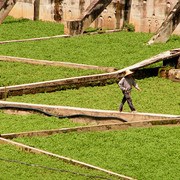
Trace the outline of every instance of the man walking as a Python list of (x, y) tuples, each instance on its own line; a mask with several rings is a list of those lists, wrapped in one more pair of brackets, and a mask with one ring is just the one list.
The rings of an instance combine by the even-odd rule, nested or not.
[(132, 76), (133, 72), (129, 70), (126, 70), (125, 75), (125, 77), (124, 77), (120, 80), (118, 84), (122, 91), (124, 95), (124, 96), (120, 105), (119, 110), (121, 112), (122, 112), (124, 103), (127, 101), (128, 104), (132, 112), (136, 112), (136, 111), (132, 103), (132, 98), (131, 100), (130, 93), (132, 88), (132, 84), (137, 90), (141, 91), (141, 90), (135, 82)]

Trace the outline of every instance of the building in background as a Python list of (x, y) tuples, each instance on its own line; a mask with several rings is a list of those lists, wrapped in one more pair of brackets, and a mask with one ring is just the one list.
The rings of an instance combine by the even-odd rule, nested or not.
[[(95, 27), (105, 29), (121, 29), (125, 23), (132, 24), (135, 28), (135, 32), (141, 32), (154, 33), (158, 29), (169, 13), (178, 1), (179, 0), (112, 0), (112, 1), (95, 20), (91, 25), (91, 27)], [(45, 21), (55, 21), (64, 24), (66, 21), (78, 19), (85, 11), (89, 5), (94, 1), (92, 0), (47, 0), (19, 0), (15, 5), (11, 11), (9, 15), (19, 19), (21, 17), (33, 20), (39, 19)], [(174, 34), (180, 35), (180, 25), (174, 30)]]

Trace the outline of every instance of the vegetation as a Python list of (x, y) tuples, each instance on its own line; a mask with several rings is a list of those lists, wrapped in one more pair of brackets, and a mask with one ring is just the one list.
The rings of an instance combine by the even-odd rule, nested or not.
[(6, 114), (1, 111), (0, 114), (0, 134), (12, 133), (19, 132), (35, 131), (40, 130), (59, 129), (64, 128), (82, 126), (87, 124), (85, 124), (75, 123), (70, 120), (66, 118), (62, 119), (60, 119), (56, 117), (48, 117), (41, 114), (36, 114), (20, 115)]
[(125, 23), (124, 28), (122, 28), (126, 31), (134, 32), (135, 30), (135, 26), (134, 28), (133, 24)]
[[(83, 36), (68, 38), (61, 38), (45, 40), (29, 42), (10, 43), (6, 44), (1, 44), (0, 49), (0, 55), (5, 55), (17, 57), (22, 57), (36, 59), (40, 59), (58, 61), (78, 63), (101, 66), (118, 68), (120, 69), (132, 65), (145, 59), (149, 58), (162, 52), (180, 47), (180, 37), (175, 35), (171, 36), (170, 40), (165, 44), (160, 43), (147, 46), (146, 44), (149, 40), (153, 34), (144, 33), (140, 33), (128, 32), (121, 31), (123, 32), (119, 32), (111, 34), (101, 34), (89, 36)], [(46, 29), (46, 22), (40, 25), (42, 29)], [(2, 37), (9, 39), (11, 33), (7, 33), (7, 34)], [(35, 31), (35, 28), (29, 28), (34, 26), (28, 25), (29, 31)], [(1, 28), (1, 34), (6, 33), (8, 30)], [(9, 31), (17, 27), (12, 28), (10, 25)], [(37, 22), (30, 21), (32, 24)], [(22, 24), (20, 23), (15, 23), (15, 25)], [(8, 25), (11, 24), (11, 20)], [(48, 33), (48, 30), (44, 31)], [(20, 31), (23, 33), (24, 31)], [(18, 30), (15, 31), (18, 32)], [(20, 38), (23, 39), (23, 37)]]
[(22, 39), (26, 39), (35, 38), (52, 36), (64, 34), (64, 26), (61, 24), (60, 24), (49, 22), (44, 23), (44, 22), (39, 20), (37, 21), (33, 21), (26, 19), (21, 19), (23, 18), (18, 19), (8, 16), (1, 25), (0, 28), (0, 41), (15, 40)]
[[(75, 89), (51, 93), (41, 94), (27, 95), (12, 97), (10, 97), (6, 100), (11, 101), (22, 102), (39, 104), (43, 104), (56, 105), (77, 107), (97, 109), (112, 110), (118, 110), (123, 95), (120, 89), (116, 83), (111, 85), (98, 87), (83, 87), (79, 89)], [(142, 112), (156, 113), (169, 114), (179, 114), (179, 107), (180, 97), (179, 84), (166, 79), (155, 77), (151, 77), (153, 78), (148, 78), (136, 81), (143, 91), (140, 92), (134, 89), (133, 87), (131, 96), (132, 96), (134, 106), (136, 107), (137, 111)], [(124, 111), (130, 111), (130, 110), (126, 102), (124, 109)]]
[[(58, 134), (51, 136), (43, 138), (38, 137), (28, 138), (19, 138), (14, 141), (16, 141), (40, 148), (58, 154), (69, 157), (104, 168), (135, 178), (139, 180), (146, 180), (153, 179), (160, 180), (162, 179), (167, 180), (171, 179), (178, 180), (180, 176), (180, 157), (179, 159), (180, 149), (179, 150), (180, 143), (179, 139), (180, 133), (180, 127), (156, 127), (152, 128), (142, 128), (130, 129), (121, 131), (101, 132), (77, 133)], [(66, 146), (62, 146), (62, 144), (66, 144)]]
[[(23, 179), (30, 180), (34, 179), (43, 180), (53, 180), (57, 179), (66, 180), (70, 179), (73, 180), (77, 180), (92, 179), (92, 177), (86, 177), (75, 174), (74, 174), (67, 172), (60, 172), (42, 168), (39, 167), (27, 166), (23, 164), (16, 163), (4, 161), (0, 160), (0, 164), (1, 172), (0, 179), (3, 180), (25, 180)], [(83, 168), (69, 164), (67, 164), (61, 161), (56, 158), (52, 158), (44, 155), (31, 154), (28, 152), (22, 152), (18, 150), (14, 147), (10, 145), (0, 145), (0, 150), (1, 158), (5, 159), (10, 160), (20, 161), (28, 164), (32, 164), (49, 167), (50, 168), (64, 170), (89, 175), (105, 177), (111, 179), (115, 179), (114, 177), (110, 177), (110, 176), (104, 173), (93, 170), (87, 169), (88, 168)]]
[[(15, 139), (16, 141), (72, 158), (120, 173), (140, 180), (153, 179), (175, 180), (180, 178), (179, 157), (180, 152), (179, 148), (180, 144), (179, 138), (180, 132), (180, 127), (157, 127), (153, 128), (142, 128), (130, 129), (122, 131), (104, 132), (75, 133), (59, 134), (45, 137), (21, 138)], [(153, 34), (126, 32), (122, 31), (118, 33), (89, 36), (84, 36), (69, 38), (62, 38), (45, 40), (41, 41), (1, 44), (0, 49), (0, 54), (3, 55), (39, 59), (70, 62), (111, 67), (115, 67), (120, 69), (131, 65), (153, 56), (162, 52), (180, 47), (180, 37), (173, 35), (166, 44), (154, 44), (145, 46)], [(44, 94), (26, 95), (6, 99), (10, 101), (70, 106), (96, 109), (117, 110), (123, 95), (117, 84), (113, 84), (108, 86), (98, 87), (89, 87)], [(171, 82), (170, 80), (154, 77), (136, 81), (143, 91), (139, 92), (133, 89), (132, 94), (133, 103), (139, 112), (161, 113), (168, 114), (179, 114), (180, 99), (179, 84)], [(4, 86), (24, 83), (76, 76), (94, 73), (96, 71), (85, 71), (47, 66), (35, 66), (19, 63), (0, 62), (0, 86)], [(37, 114), (22, 116), (4, 114), (1, 110), (0, 115), (0, 134), (4, 133), (28, 131), (51, 129), (79, 126), (83, 124), (72, 123), (69, 119), (60, 119), (52, 117), (41, 116)], [(46, 23), (39, 21), (32, 21), (21, 19), (15, 20), (9, 16), (0, 27), (0, 41), (19, 39), (23, 39), (63, 34), (63, 26), (55, 23)], [(84, 177), (56, 172), (17, 164), (8, 162), (0, 161), (1, 172), (0, 179), (4, 180), (15, 179), (84, 179)], [(9, 145), (0, 145), (0, 150), (1, 158), (9, 159), (61, 169), (96, 175), (107, 176), (102, 173), (64, 164), (58, 160), (49, 157), (21, 152)], [(124, 108), (124, 111), (130, 111), (127, 103)]]
[(44, 81), (73, 77), (88, 75), (96, 74), (98, 73), (102, 73), (102, 71), (92, 70), (85, 70), (73, 68), (60, 67), (50, 66), (36, 65), (32, 65), (23, 63), (15, 62), (6, 62), (0, 61), (0, 86), (6, 86), (13, 85), (30, 83)]

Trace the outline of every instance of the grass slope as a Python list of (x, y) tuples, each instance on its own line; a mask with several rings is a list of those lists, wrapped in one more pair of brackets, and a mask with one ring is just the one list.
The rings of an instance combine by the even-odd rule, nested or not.
[(22, 39), (26, 39), (44, 37), (53, 36), (57, 35), (64, 34), (64, 26), (61, 24), (50, 22), (44, 22), (39, 20), (37, 21), (33, 21), (26, 19), (21, 19), (23, 18), (16, 19), (12, 17), (8, 16), (1, 25), (0, 28), (0, 41), (15, 40)]
[[(34, 179), (43, 180), (54, 180), (58, 179), (65, 180), (70, 180), (68, 179), (74, 180), (81, 179), (79, 180), (89, 179), (93, 179), (95, 178), (90, 178), (70, 173), (54, 171), (37, 167), (28, 166), (21, 164), (11, 162), (1, 161), (0, 159), (0, 169), (1, 167), (0, 178), (2, 180), (25, 180), (23, 179), (30, 180)], [(24, 162), (30, 164), (32, 164), (44, 166), (56, 169), (58, 169), (70, 171), (83, 174), (105, 177), (110, 179), (111, 178), (115, 179), (114, 177), (110, 177), (110, 176), (104, 173), (92, 170), (86, 169), (88, 168), (83, 168), (69, 164), (67, 164), (61, 161), (56, 158), (51, 158), (47, 156), (43, 155), (31, 154), (27, 152), (22, 152), (18, 150), (14, 147), (10, 145), (0, 145), (0, 152), (1, 156), (0, 158)]]
[[(6, 100), (11, 101), (22, 102), (39, 104), (43, 104), (56, 105), (77, 107), (97, 109), (112, 110), (118, 110), (120, 103), (122, 99), (123, 95), (120, 89), (117, 84), (114, 84), (101, 87), (83, 87), (79, 89), (75, 89), (51, 93), (41, 94), (27, 95), (12, 97), (10, 97)], [(148, 78), (142, 80), (138, 80), (137, 82), (142, 91), (140, 92), (133, 88), (131, 95), (134, 105), (139, 112), (159, 113), (166, 114), (179, 114), (180, 104), (179, 105), (180, 99), (179, 83), (176, 83), (169, 80), (156, 77)], [(130, 110), (126, 102), (124, 109), (124, 111), (130, 111)]]
[(65, 78), (82, 76), (87, 75), (98, 74), (102, 73), (102, 71), (90, 70), (86, 70), (73, 68), (59, 67), (50, 66), (36, 65), (32, 65), (23, 63), (15, 62), (5, 62), (0, 61), (0, 87), (5, 86), (15, 85), (22, 84), (37, 82), (52, 80), (61, 79)]
[[(180, 176), (180, 156), (179, 158), (180, 150), (179, 148), (180, 144), (179, 138), (180, 134), (180, 127), (155, 127), (153, 128), (139, 128), (120, 131), (106, 132), (73, 133), (62, 134), (58, 134), (51, 136), (43, 138), (38, 137), (28, 138), (20, 138), (16, 139), (16, 141), (40, 148), (59, 154), (83, 161), (104, 168), (132, 177), (142, 180), (156, 179), (157, 180), (168, 180), (172, 179), (174, 180), (178, 180)], [(66, 146), (62, 146), (61, 144), (66, 144)]]
[[(177, 180), (180, 176), (179, 148), (180, 144), (179, 138), (180, 132), (180, 127), (157, 127), (153, 128), (130, 129), (125, 131), (103, 132), (57, 134), (49, 137), (18, 138), (17, 141), (47, 150), (76, 159), (80, 160), (126, 175), (145, 180), (152, 179)], [(155, 44), (148, 46), (145, 45), (153, 34), (125, 32), (100, 35), (53, 39), (40, 41), (4, 44), (0, 45), (0, 54), (4, 55), (37, 59), (43, 59), (87, 64), (94, 65), (114, 67), (121, 69), (168, 50), (180, 47), (180, 37), (173, 35), (166, 44)], [(10, 101), (16, 101), (47, 104), (58, 105), (63, 105), (88, 108), (117, 110), (122, 98), (122, 94), (116, 83), (105, 87), (92, 87), (70, 90), (47, 94), (28, 95), (20, 97), (14, 97), (7, 99)], [(153, 78), (143, 79), (138, 81), (139, 86), (142, 88), (142, 92), (132, 91), (132, 96), (134, 104), (138, 111), (169, 114), (179, 114), (180, 98), (179, 84), (170, 81), (165, 79)], [(21, 19), (16, 20), (12, 18), (8, 17), (0, 28), (0, 41), (5, 40), (22, 39), (63, 34), (62, 26), (55, 23), (47, 23), (39, 21), (32, 21)], [(49, 118), (37, 115), (20, 116), (8, 115), (0, 112), (0, 119), (1, 125), (0, 133), (4, 133), (55, 128), (72, 127), (77, 124), (72, 123), (66, 119), (60, 121), (56, 118)], [(0, 169), (1, 167), (0, 179), (69, 179), (84, 179), (84, 177), (58, 173), (60, 172), (51, 172), (33, 167), (27, 167), (22, 165), (0, 161)], [(20, 152), (7, 145), (1, 145), (0, 150), (1, 158), (12, 159), (61, 169), (76, 170), (74, 166), (70, 167), (60, 163), (55, 159), (51, 159), (48, 157)], [(7, 63), (2, 62), (1, 66), (4, 72), (1, 75), (1, 85), (5, 85), (14, 83), (14, 73), (4, 76)], [(28, 69), (29, 65), (27, 65), (26, 71), (31, 80), (33, 72), (39, 72), (40, 74), (44, 71), (44, 67), (35, 69), (30, 76)], [(83, 173), (90, 172), (85, 170), (81, 171), (78, 169), (79, 172)], [(46, 77), (50, 70), (45, 69)], [(127, 103), (124, 110), (129, 111)], [(7, 65), (7, 69), (16, 70)], [(21, 77), (25, 76), (25, 72), (21, 72)], [(57, 75), (58, 70), (53, 69)], [(17, 69), (17, 64), (13, 63)]]
[(61, 119), (54, 117), (49, 117), (38, 114), (20, 115), (18, 115), (6, 114), (1, 111), (0, 114), (0, 134), (10, 133), (21, 132), (31, 131), (42, 130), (59, 129), (64, 128), (82, 126), (87, 124), (74, 123), (70, 120), (66, 118), (62, 119)]
[[(149, 40), (153, 34), (144, 33), (122, 32), (110, 34), (101, 34), (90, 36), (83, 36), (68, 38), (62, 38), (46, 40), (30, 42), (26, 42), (3, 44), (0, 47), (0, 54), (4, 55), (37, 59), (41, 59), (48, 60), (68, 62), (79, 63), (102, 66), (111, 67), (115, 67), (120, 69), (134, 64), (143, 60), (151, 57), (165, 51), (176, 48), (180, 48), (180, 37), (174, 35), (170, 38), (168, 42), (164, 44), (160, 43), (147, 46), (146, 44)], [(27, 28), (33, 33), (38, 33), (42, 36), (47, 32), (52, 33), (56, 31), (51, 22), (49, 26), (49, 24), (44, 22), (28, 21), (28, 23), (32, 23)], [(3, 25), (3, 28), (0, 29), (1, 34), (5, 33), (4, 37), (8, 39), (11, 38), (11, 34), (5, 32), (10, 32), (14, 31), (19, 32), (13, 25), (14, 20), (10, 20), (9, 23)], [(20, 35), (22, 40), (26, 31), (24, 29)], [(41, 23), (41, 28), (37, 30), (37, 23)], [(23, 23), (21, 21), (16, 23), (16, 25), (22, 26)], [(46, 29), (46, 25), (47, 26), (53, 29)], [(59, 26), (59, 24), (55, 24), (55, 26)]]

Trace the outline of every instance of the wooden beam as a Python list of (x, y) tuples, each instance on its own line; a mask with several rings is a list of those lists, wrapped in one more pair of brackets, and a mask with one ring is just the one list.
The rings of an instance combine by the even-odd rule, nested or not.
[(168, 125), (180, 125), (180, 116), (178, 119), (178, 117), (173, 119), (149, 120), (139, 121), (123, 123), (115, 123), (113, 124), (109, 123), (109, 124), (85, 126), (68, 128), (57, 129), (47, 130), (32, 131), (26, 132), (11, 133), (5, 134), (1, 134), (1, 136), (2, 138), (11, 139), (22, 137), (30, 137), (41, 136), (39, 137), (50, 136), (56, 134), (70, 133), (72, 132), (81, 133), (92, 132), (101, 131), (99, 132), (108, 131), (118, 131), (127, 129), (131, 128), (150, 127)]
[(18, 0), (1, 0), (0, 5), (0, 25), (8, 15), (11, 10), (14, 6)]
[(98, 74), (86, 76), (68, 78), (64, 79), (60, 79), (56, 80), (39, 82), (27, 84), (17, 85), (14, 86), (0, 87), (0, 99), (5, 98), (8, 96), (15, 96), (25, 94), (32, 94), (46, 92), (51, 92), (58, 91), (72, 87), (93, 86), (101, 84), (105, 84), (109, 79), (111, 82), (115, 82), (124, 76), (125, 71), (128, 69), (132, 70), (136, 70), (164, 60), (171, 59), (175, 57), (180, 56), (180, 49), (175, 49), (177, 50), (167, 51), (162, 53), (145, 60), (133, 65), (117, 71), (108, 73)]
[(6, 139), (0, 137), (0, 144), (10, 144), (23, 151), (26, 151), (31, 153), (40, 154), (46, 155), (51, 157), (58, 158), (58, 159), (70, 164), (76, 165), (77, 166), (84, 167), (95, 170), (103, 172), (120, 178), (128, 180), (135, 180), (135, 179), (121, 174), (104, 169), (103, 169), (99, 167), (76, 160), (66, 157), (46, 151), (29, 146), (16, 142)]
[(159, 28), (156, 33), (150, 40), (148, 43), (148, 45), (152, 44), (153, 43), (159, 43), (159, 42), (163, 43), (167, 42), (167, 41), (171, 35), (178, 25), (179, 23), (180, 25), (180, 1), (178, 1), (176, 5), (174, 7), (170, 12), (165, 20)]
[(84, 13), (84, 14), (79, 17), (79, 19), (75, 20), (67, 21), (65, 25), (65, 34), (73, 36), (79, 35), (83, 33), (87, 27), (91, 26), (90, 25), (102, 12), (112, 1), (113, 0), (94, 0), (87, 8)]
[(39, 20), (39, 16), (40, 4), (40, 0), (34, 0), (34, 20)]

